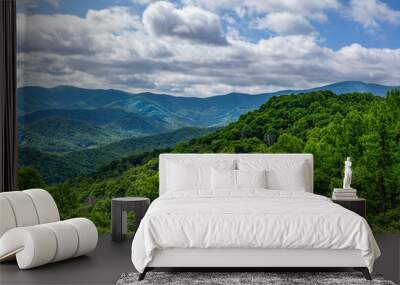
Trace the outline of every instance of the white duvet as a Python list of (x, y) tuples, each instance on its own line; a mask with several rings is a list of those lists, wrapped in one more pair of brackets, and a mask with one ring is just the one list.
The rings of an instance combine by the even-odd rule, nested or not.
[(380, 256), (380, 252), (369, 226), (362, 217), (332, 202), (328, 198), (310, 193), (293, 191), (261, 190), (252, 189), (246, 191), (242, 190), (233, 192), (219, 193), (218, 197), (194, 191), (166, 194), (154, 201), (140, 224), (132, 244), (132, 261), (136, 269), (141, 273), (152, 258), (155, 249), (176, 248), (243, 248), (338, 249), (359, 249), (367, 267), (372, 271), (374, 260)]

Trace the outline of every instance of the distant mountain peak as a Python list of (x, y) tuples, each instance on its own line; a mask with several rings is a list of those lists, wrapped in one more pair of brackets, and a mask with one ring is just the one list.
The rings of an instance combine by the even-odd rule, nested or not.
[[(286, 89), (269, 92), (265, 92), (261, 93), (253, 94), (233, 91), (225, 94), (220, 94), (207, 97), (185, 96), (177, 96), (172, 94), (160, 93), (159, 92), (155, 93), (150, 91), (141, 92), (137, 93), (132, 93), (120, 90), (114, 89), (92, 89), (79, 87), (68, 85), (61, 85), (53, 87), (29, 86), (18, 87), (19, 91), (33, 89), (47, 91), (63, 91), (70, 90), (92, 92), (99, 92), (122, 93), (128, 95), (155, 96), (168, 96), (176, 98), (196, 98), (205, 99), (220, 96), (253, 96), (269, 94), (294, 93), (304, 93), (316, 90), (330, 90), (334, 92), (339, 89), (345, 87), (365, 90), (365, 92), (372, 92), (367, 90), (372, 89), (376, 90), (377, 88), (383, 90), (388, 90), (394, 88), (400, 88), (400, 85), (386, 85), (369, 82), (360, 81), (354, 80), (349, 80), (345, 81), (341, 81), (327, 84), (320, 86), (310, 88), (302, 89)], [(383, 96), (386, 94), (378, 93), (374, 95)], [(358, 90), (354, 90), (353, 92), (360, 91)]]
[(46, 88), (35, 86), (18, 88), (18, 110), (21, 117), (38, 111), (64, 113), (68, 110), (97, 110), (97, 112), (91, 112), (90, 118), (99, 120), (109, 116), (114, 112), (108, 111), (106, 115), (101, 115), (105, 110), (117, 110), (133, 115), (128, 118), (114, 122), (119, 126), (123, 125), (125, 129), (134, 122), (143, 128), (152, 125), (154, 130), (158, 130), (160, 126), (165, 130), (172, 130), (186, 126), (197, 127), (223, 126), (238, 119), (240, 115), (256, 109), (272, 97), (292, 94), (305, 93), (313, 91), (327, 90), (338, 94), (358, 92), (365, 92), (383, 96), (394, 86), (387, 86), (359, 81), (344, 81), (309, 89), (301, 90), (285, 90), (255, 95), (237, 92), (233, 92), (223, 95), (213, 96), (204, 98), (175, 96), (150, 92), (134, 93), (110, 89), (87, 89), (65, 85), (52, 88)]

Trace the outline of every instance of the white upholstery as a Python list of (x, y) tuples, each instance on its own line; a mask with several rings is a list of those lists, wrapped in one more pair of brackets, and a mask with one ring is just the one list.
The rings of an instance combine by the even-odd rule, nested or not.
[(79, 241), (78, 242), (78, 247), (75, 253), (74, 257), (82, 255), (95, 249), (97, 242), (98, 237), (97, 230), (94, 224), (90, 220), (83, 218), (75, 218), (64, 221), (70, 223), (74, 227), (78, 234)]
[(52, 230), (42, 225), (35, 225), (37, 226), (21, 227), (12, 229), (6, 232), (0, 239), (0, 259), (6, 258), (6, 260), (12, 259), (15, 256), (20, 269), (26, 269), (42, 265), (51, 262), (57, 249), (57, 244), (56, 239)]
[(13, 211), (14, 216), (17, 227), (31, 226), (34, 225), (39, 224), (38, 216), (34, 205), (32, 200), (29, 195), (28, 195), (22, 191), (17, 191), (13, 192), (4, 192), (0, 194), (7, 199), (10, 204)]
[[(207, 166), (220, 168), (219, 165), (233, 165), (236, 169), (245, 170), (258, 170), (267, 169), (267, 185), (269, 179), (272, 184), (267, 186), (277, 190), (301, 190), (313, 193), (313, 154), (177, 154), (171, 153), (169, 154), (161, 154), (159, 158), (160, 196), (170, 190), (168, 189), (170, 184), (169, 179), (173, 179), (174, 175), (171, 175), (169, 167), (173, 163), (184, 165), (201, 167), (202, 166)], [(305, 186), (295, 189), (284, 189), (290, 188), (294, 185), (300, 185)], [(299, 166), (305, 166), (301, 169), (305, 172), (298, 176)], [(284, 175), (276, 175), (276, 173), (288, 174), (289, 178)], [(221, 167), (224, 169), (230, 169), (230, 167)], [(275, 169), (279, 171), (272, 171)]]
[(16, 221), (10, 202), (4, 196), (0, 195), (0, 237), (8, 230), (16, 227)]
[(26, 269), (82, 255), (94, 250), (97, 244), (98, 236), (96, 227), (90, 220), (83, 218), (76, 218), (63, 221), (59, 221), (60, 217), (55, 201), (47, 191), (40, 189), (30, 189), (30, 190), (0, 193), (0, 211), (1, 215), (0, 232), (0, 261), (4, 261), (12, 259), (16, 259), (20, 269)]
[(52, 197), (48, 192), (41, 189), (29, 189), (22, 192), (29, 195), (33, 202), (34, 203), (39, 222), (39, 224), (54, 222), (59, 221), (60, 218), (56, 203)]
[(45, 224), (42, 227), (50, 229), (54, 238), (61, 246), (57, 247), (56, 253), (54, 252), (52, 261), (57, 261), (69, 258), (74, 256), (78, 249), (79, 238), (77, 231), (73, 228), (71, 224), (66, 221), (62, 222), (57, 222)]

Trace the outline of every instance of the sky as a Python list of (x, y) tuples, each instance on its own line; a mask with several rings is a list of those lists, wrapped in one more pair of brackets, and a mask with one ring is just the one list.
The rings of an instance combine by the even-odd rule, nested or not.
[(145, 91), (183, 96), (205, 97), (233, 92), (242, 92), (252, 94), (288, 89), (304, 89), (341, 81), (354, 80), (389, 85), (400, 85), (400, 1), (393, 0), (194, 0), (160, 1), (138, 0), (17, 0), (18, 76), (18, 86), (37, 86), (52, 87), (60, 85), (69, 85), (86, 88), (117, 89), (135, 93)]

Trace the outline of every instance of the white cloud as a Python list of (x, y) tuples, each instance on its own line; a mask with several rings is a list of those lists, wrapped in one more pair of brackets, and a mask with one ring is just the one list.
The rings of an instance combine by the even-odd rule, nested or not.
[[(72, 85), (90, 88), (113, 88), (136, 92), (148, 91), (169, 93), (182, 96), (208, 96), (235, 91), (240, 92), (257, 93), (292, 88), (306, 88), (344, 80), (360, 80), (385, 84), (399, 85), (400, 73), (394, 71), (400, 70), (400, 49), (373, 49), (354, 44), (335, 50), (321, 46), (317, 37), (313, 34), (287, 35), (281, 34), (253, 42), (242, 37), (237, 30), (232, 29), (227, 31), (227, 45), (199, 44), (200, 40), (205, 41), (205, 37), (200, 37), (195, 23), (191, 22), (189, 27), (168, 30), (159, 37), (159, 31), (153, 31), (151, 27), (145, 26), (146, 20), (141, 21), (141, 15), (122, 7), (114, 7), (107, 9), (89, 12), (83, 17), (59, 14), (49, 15), (18, 15), (18, 35), (20, 39), (20, 48), (18, 54), (18, 66), (24, 66), (23, 72), (18, 73), (19, 86), (30, 85), (54, 86), (59, 85)], [(179, 14), (179, 27), (188, 20), (181, 13), (188, 15), (185, 8), (173, 8), (172, 12)]]
[(313, 17), (314, 16), (319, 17), (319, 13), (320, 14), (327, 10), (340, 8), (340, 3), (336, 0), (305, 0), (301, 1), (295, 0), (276, 0), (264, 1), (250, 0), (245, 2), (247, 7), (253, 7), (257, 9), (257, 11), (270, 12), (289, 12), (300, 15)]
[(183, 0), (187, 4), (191, 4), (215, 11), (220, 10), (229, 10), (235, 8), (235, 10), (242, 12), (247, 9), (248, 13), (252, 12), (256, 14), (274, 12), (288, 12), (318, 19), (319, 18), (323, 17), (324, 11), (334, 9), (338, 9), (341, 3), (337, 0), (270, 0), (266, 1), (258, 0)]
[(339, 0), (270, 0), (266, 1), (254, 0), (183, 0), (183, 2), (189, 5), (195, 5), (215, 12), (223, 15), (227, 14), (235, 13), (238, 18), (243, 19), (249, 19), (251, 28), (266, 29), (274, 33), (281, 35), (291, 35), (314, 34), (315, 30), (312, 22), (322, 22), (327, 20), (326, 12), (332, 10), (338, 10), (341, 6)]
[(372, 30), (376, 30), (379, 26), (379, 22), (385, 22), (398, 25), (400, 22), (400, 11), (392, 9), (385, 4), (378, 0), (351, 0), (350, 5), (350, 9), (348, 13), (349, 18), (361, 24), (365, 28)]
[(141, 27), (140, 16), (130, 14), (129, 9), (124, 7), (113, 7), (109, 9), (99, 10), (89, 10), (84, 19), (74, 15), (55, 14), (53, 15), (33, 15), (29, 16), (19, 13), (17, 19), (17, 28), (19, 47), (25, 51), (55, 52), (59, 53), (72, 54), (93, 53), (108, 48), (108, 42), (115, 39), (114, 33), (120, 33)]
[(148, 32), (156, 36), (169, 36), (192, 40), (202, 43), (221, 45), (227, 44), (225, 37), (223, 35), (220, 24), (219, 17), (215, 14), (193, 6), (185, 6), (184, 8), (180, 9), (175, 8), (173, 4), (161, 1), (149, 5), (143, 13), (143, 22)]
[(287, 12), (277, 12), (275, 13), (270, 13), (265, 16), (257, 21), (257, 28), (265, 28), (270, 30), (275, 33), (283, 35), (293, 35), (310, 34), (315, 31), (310, 23), (305, 17)]

